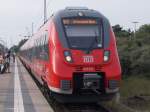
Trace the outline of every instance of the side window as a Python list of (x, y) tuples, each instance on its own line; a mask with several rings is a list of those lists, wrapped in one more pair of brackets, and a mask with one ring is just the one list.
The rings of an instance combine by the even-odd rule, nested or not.
[(42, 47), (42, 37), (41, 35), (39, 42), (40, 42), (39, 49), (39, 58), (42, 59), (43, 58)]
[(41, 37), (36, 39), (34, 42), (34, 46), (35, 46), (33, 49), (33, 53), (35, 54), (33, 54), (35, 58), (47, 61), (49, 58), (49, 53), (48, 38), (48, 34), (45, 33), (44, 35), (41, 35)]
[(48, 37), (48, 32), (46, 32), (45, 35), (45, 42), (44, 47), (47, 54), (46, 56), (46, 60), (50, 59), (49, 58), (49, 50)]
[(29, 60), (33, 59), (32, 58), (32, 48), (30, 48), (29, 51)]
[(42, 59), (44, 60), (48, 60), (49, 59), (49, 55), (48, 44), (48, 39), (46, 38), (48, 38), (46, 34), (44, 34), (42, 38)]
[(41, 40), (37, 39), (37, 58), (40, 58), (40, 54), (39, 56), (40, 52), (40, 41)]

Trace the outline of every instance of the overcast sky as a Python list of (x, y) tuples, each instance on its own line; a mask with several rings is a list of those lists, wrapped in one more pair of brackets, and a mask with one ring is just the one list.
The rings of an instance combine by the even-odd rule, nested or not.
[[(133, 29), (133, 25), (132, 23), (133, 21), (137, 21), (139, 22), (138, 27), (143, 24), (150, 24), (150, 0), (47, 0), (47, 12), (49, 17), (52, 13), (57, 11), (57, 10), (65, 8), (67, 6), (85, 6), (99, 11), (107, 17), (110, 21), (112, 25), (119, 24), (126, 29), (129, 28)], [(34, 23), (34, 30), (36, 33), (36, 29), (42, 24), (43, 20), (43, 1), (45, 0), (0, 0), (0, 39), (5, 40), (3, 41), (7, 42), (7, 46), (11, 46), (18, 43), (23, 37), (21, 36), (27, 35), (29, 31), (30, 33), (31, 31), (31, 25), (33, 21)]]

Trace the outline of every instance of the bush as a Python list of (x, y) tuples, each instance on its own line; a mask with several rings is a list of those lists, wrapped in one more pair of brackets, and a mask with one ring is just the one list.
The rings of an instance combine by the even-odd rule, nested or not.
[(150, 77), (150, 25), (144, 25), (139, 28), (139, 29), (136, 33), (136, 38), (130, 37), (129, 36), (127, 37), (118, 36), (117, 38), (118, 50), (120, 58), (123, 74), (133, 74), (131, 75), (146, 74)]

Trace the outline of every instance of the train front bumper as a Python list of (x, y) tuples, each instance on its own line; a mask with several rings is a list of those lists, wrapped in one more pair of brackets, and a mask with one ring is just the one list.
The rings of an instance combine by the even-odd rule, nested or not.
[[(115, 80), (110, 80), (106, 81), (105, 79), (105, 75), (101, 73), (88, 73), (77, 72), (73, 73), (73, 74), (71, 79), (60, 79), (59, 82), (59, 88), (55, 87), (53, 87), (49, 86), (49, 89), (54, 92), (62, 94), (80, 94), (84, 93), (83, 94), (88, 92), (92, 94), (98, 94), (96, 93), (94, 92), (97, 91), (98, 91), (100, 95), (101, 94), (105, 94), (103, 93), (108, 94), (115, 93), (119, 91), (119, 84), (120, 86), (119, 82), (121, 81)], [(107, 82), (108, 83), (107, 86), (108, 84), (107, 88), (105, 84)]]

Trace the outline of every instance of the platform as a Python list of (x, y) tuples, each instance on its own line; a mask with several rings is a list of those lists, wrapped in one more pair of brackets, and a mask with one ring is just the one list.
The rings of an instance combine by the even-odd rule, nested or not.
[(12, 62), (10, 65), (10, 73), (8, 73), (0, 74), (0, 112), (53, 112), (52, 108), (50, 106), (33, 80), (30, 75), (19, 60), (17, 58), (15, 63)]

